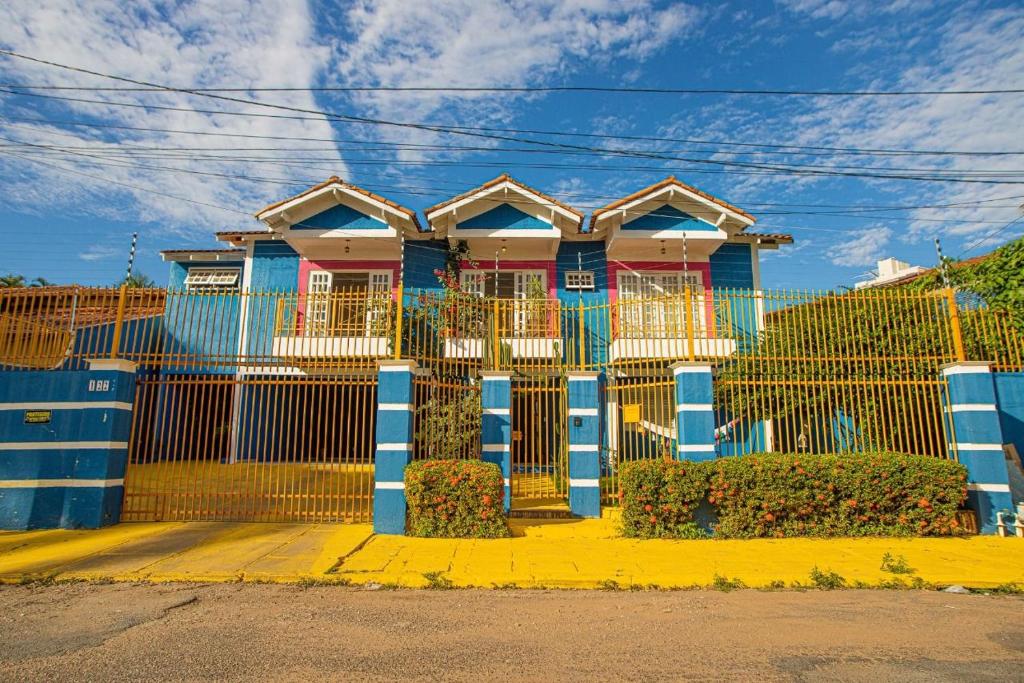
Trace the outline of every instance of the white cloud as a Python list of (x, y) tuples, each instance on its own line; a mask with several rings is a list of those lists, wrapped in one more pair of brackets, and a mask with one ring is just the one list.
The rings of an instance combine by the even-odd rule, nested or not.
[[(127, 6), (115, 0), (44, 0), (0, 5), (1, 44), (7, 49), (57, 62), (145, 81), (182, 86), (313, 86), (331, 53), (314, 38), (314, 21), (305, 5), (287, 0), (227, 0), (191, 2), (175, 6), (158, 2)], [(125, 145), (184, 148), (285, 146), (296, 143), (201, 135), (59, 127), (17, 122), (0, 124), (0, 136), (41, 145), (96, 146), (84, 152), (106, 156), (103, 160), (36, 149), (18, 152), (53, 165), (48, 167), (4, 155), (0, 159), (5, 168), (0, 189), (14, 207), (37, 212), (64, 212), (158, 222), (167, 229), (181, 232), (253, 225), (246, 216), (267, 201), (294, 193), (296, 184), (252, 181), (252, 176), (315, 181), (331, 173), (271, 164), (220, 160), (169, 159), (163, 151), (158, 158), (129, 159), (119, 156)], [(181, 112), (3, 96), (0, 100), (0, 113), (17, 117), (71, 119), (127, 126), (209, 132), (333, 139), (332, 127), (323, 119), (304, 121), (197, 113), (194, 109), (262, 111), (198, 97), (167, 94), (65, 92), (71, 97), (187, 108)], [(4, 80), (35, 84), (108, 86), (124, 84), (10, 58), (0, 61)], [(330, 171), (345, 174), (346, 168), (331, 142), (321, 144), (317, 156), (331, 158)], [(191, 175), (139, 168), (143, 165), (181, 168), (243, 178)], [(316, 101), (309, 93), (288, 93), (288, 105), (316, 109)], [(142, 187), (200, 202), (196, 204), (125, 187), (116, 183)], [(231, 207), (237, 214), (200, 204)], [(92, 180), (52, 166), (94, 176)], [(281, 101), (282, 96), (270, 94), (268, 100)]]
[[(346, 34), (337, 36), (335, 74), (343, 84), (401, 87), (446, 85), (523, 87), (564, 82), (570, 76), (589, 69), (603, 74), (611, 62), (641, 63), (683, 34), (696, 32), (701, 11), (680, 1), (660, 8), (651, 0), (623, 3), (612, 0), (535, 0), (518, 4), (455, 0), (411, 3), (404, 0), (359, 1), (346, 13)], [(506, 124), (514, 117), (513, 107), (520, 102), (544, 102), (542, 96), (498, 93), (376, 92), (355, 95), (353, 101), (362, 110), (388, 120), (481, 126)], [(383, 127), (359, 131), (391, 140), (436, 142), (440, 137), (430, 132)], [(400, 158), (421, 160), (425, 154), (406, 152)], [(473, 144), (489, 144), (486, 140), (474, 139)], [(602, 80), (595, 75), (589, 82)]]
[(865, 266), (872, 266), (885, 255), (885, 250), (891, 239), (893, 232), (889, 227), (875, 227), (859, 230), (852, 239), (832, 246), (827, 250), (826, 255), (834, 265), (850, 267)]
[(125, 253), (125, 249), (118, 249), (112, 246), (96, 244), (92, 245), (79, 255), (79, 258), (86, 261), (94, 261), (106, 259)]

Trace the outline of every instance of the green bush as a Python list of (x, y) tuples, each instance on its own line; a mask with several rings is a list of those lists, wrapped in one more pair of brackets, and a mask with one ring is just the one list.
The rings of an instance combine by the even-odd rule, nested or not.
[(759, 454), (713, 461), (709, 484), (709, 499), (719, 515), (716, 536), (728, 538), (807, 536), (922, 535), (948, 535), (962, 532), (956, 520), (956, 512), (966, 498), (966, 469), (958, 463), (938, 458), (885, 453), (822, 455)]
[(693, 538), (705, 535), (694, 521), (694, 512), (707, 494), (708, 468), (706, 463), (646, 460), (629, 463), (622, 467), (621, 476), (622, 531), (625, 536), (637, 538)]
[(412, 463), (405, 468), (405, 489), (409, 514), (408, 533), (413, 536), (428, 537), (450, 537), (493, 538), (509, 536), (509, 530), (504, 507), (504, 480), (498, 465), (472, 460), (425, 460)]
[(828, 455), (758, 454), (718, 459), (710, 462), (640, 461), (623, 466), (621, 478), (622, 525), (625, 536), (643, 538), (688, 538), (702, 535), (693, 515), (702, 500), (709, 501), (717, 518), (715, 536), (725, 538), (813, 536), (826, 537), (882, 535), (951, 535), (963, 532), (955, 516), (966, 497), (966, 469), (958, 463), (938, 458), (887, 453), (848, 453)]

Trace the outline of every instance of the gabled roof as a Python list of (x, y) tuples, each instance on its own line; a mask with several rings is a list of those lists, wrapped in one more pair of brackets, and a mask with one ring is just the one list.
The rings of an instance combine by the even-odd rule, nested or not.
[(506, 173), (505, 173), (479, 186), (425, 209), (424, 213), (429, 221), (432, 214), (452, 204), (485, 192), (490, 189), (503, 183), (508, 183), (536, 196), (576, 216), (581, 225), (584, 214), (576, 209), (538, 190), (516, 180)]
[(266, 206), (254, 214), (258, 218), (270, 211), (301, 198), (333, 185), (346, 189), (364, 196), (372, 200), (383, 204), (405, 215), (414, 225), (419, 233), (423, 231), (415, 211), (402, 206), (386, 198), (352, 184), (344, 182), (339, 176), (332, 176), (326, 180), (311, 187), (293, 196)]
[(743, 210), (695, 187), (680, 181), (672, 175), (660, 181), (593, 211), (590, 222), (590, 228), (593, 232), (596, 221), (604, 214), (641, 199), (671, 185), (679, 187), (727, 210), (743, 217), (752, 222), (756, 221), (755, 217)]

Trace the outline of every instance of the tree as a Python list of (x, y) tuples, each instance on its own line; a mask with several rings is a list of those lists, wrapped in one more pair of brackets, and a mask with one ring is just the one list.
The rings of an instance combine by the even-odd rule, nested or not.
[(124, 280), (123, 284), (130, 288), (150, 288), (155, 286), (155, 282), (148, 276), (142, 273), (134, 273)]
[(0, 287), (8, 287), (13, 288), (26, 286), (26, 280), (24, 276), (9, 273), (9, 274), (0, 277)]

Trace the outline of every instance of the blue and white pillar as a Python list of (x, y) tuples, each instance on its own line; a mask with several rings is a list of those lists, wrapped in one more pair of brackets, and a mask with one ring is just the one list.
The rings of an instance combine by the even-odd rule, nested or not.
[(508, 513), (511, 503), (511, 374), (506, 372), (484, 371), (481, 375), (481, 397), (482, 407), (481, 448), (483, 461), (496, 464), (500, 467), (504, 481), (504, 508)]
[(951, 455), (968, 469), (968, 504), (978, 514), (981, 533), (996, 534), (997, 512), (1012, 509), (1012, 505), (1007, 467), (1003, 449), (1003, 439), (993, 378), (988, 363), (965, 361), (942, 366), (941, 372), (948, 385), (949, 404), (946, 408), (950, 415), (955, 442), (949, 444)]
[(375, 435), (375, 450), (373, 523), (375, 533), (401, 535), (405, 533), (407, 508), (405, 492), (404, 469), (411, 459), (413, 435), (413, 379), (416, 363), (410, 360), (381, 360), (378, 367), (377, 405)]
[(712, 368), (710, 363), (681, 361), (671, 365), (675, 383), (675, 403), (677, 423), (677, 447), (676, 460), (711, 460), (716, 457), (715, 446), (715, 416), (713, 407)]
[(124, 494), (124, 480), (135, 390), (135, 364), (120, 360), (95, 360), (87, 371), (33, 371), (0, 373), (0, 528), (15, 530), (50, 528), (97, 528), (119, 522)]
[(600, 485), (599, 372), (572, 371), (567, 374), (568, 411), (569, 507), (574, 515), (582, 517), (600, 517)]

